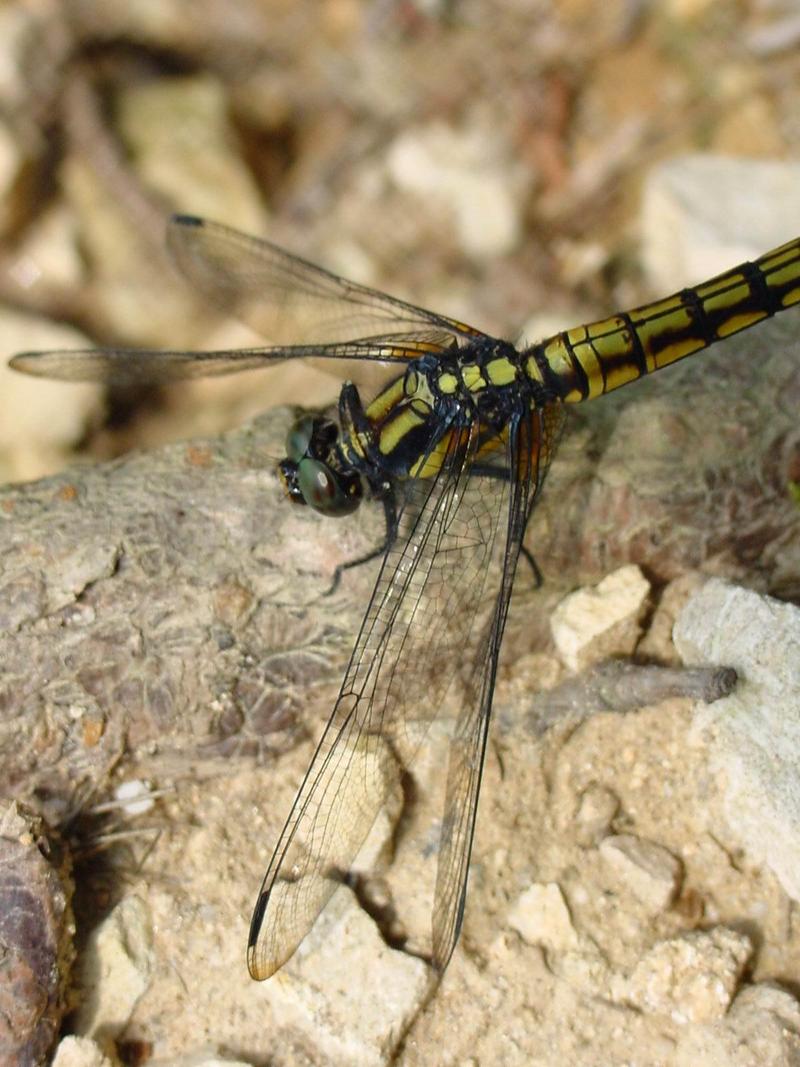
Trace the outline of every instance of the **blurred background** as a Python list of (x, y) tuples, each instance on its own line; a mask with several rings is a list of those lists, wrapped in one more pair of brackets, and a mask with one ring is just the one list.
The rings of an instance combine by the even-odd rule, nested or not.
[[(271, 239), (336, 271), (508, 337), (536, 336), (652, 297), (657, 284), (672, 289), (701, 276), (662, 279), (648, 267), (642, 240), (643, 189), (666, 160), (696, 152), (782, 163), (796, 155), (800, 136), (800, 10), (794, 0), (608, 0), (303, 0), (128, 0), (6, 0), (0, 14), (0, 352), (93, 344), (201, 348), (254, 343), (254, 336), (200, 304), (173, 270), (163, 251), (164, 221), (171, 211), (200, 214)], [(31, 479), (56, 469), (77, 450), (101, 457), (173, 437), (220, 430), (276, 402), (318, 403), (335, 398), (339, 383), (301, 367), (136, 396), (105, 396), (99, 388), (26, 381), (0, 369), (0, 478)], [(754, 205), (786, 240), (796, 231), (769, 197)]]

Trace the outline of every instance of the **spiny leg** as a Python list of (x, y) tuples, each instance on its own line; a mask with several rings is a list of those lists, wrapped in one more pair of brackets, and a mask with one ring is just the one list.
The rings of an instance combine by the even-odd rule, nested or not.
[(382, 492), (380, 499), (384, 509), (385, 533), (383, 540), (380, 544), (363, 555), (347, 561), (336, 566), (330, 586), (322, 595), (326, 597), (330, 596), (337, 590), (344, 572), (381, 557), (387, 552), (396, 539), (398, 530), (398, 517), (394, 489), (390, 486)]

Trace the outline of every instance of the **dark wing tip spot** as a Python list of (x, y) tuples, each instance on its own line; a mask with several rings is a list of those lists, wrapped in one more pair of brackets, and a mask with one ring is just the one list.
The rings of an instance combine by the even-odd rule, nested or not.
[(171, 220), (174, 225), (179, 225), (189, 227), (200, 227), (204, 226), (204, 221), (198, 217), (186, 214), (173, 214)]
[(250, 927), (248, 939), (248, 948), (253, 949), (257, 942), (269, 898), (271, 893), (262, 891), (259, 895), (253, 914)]

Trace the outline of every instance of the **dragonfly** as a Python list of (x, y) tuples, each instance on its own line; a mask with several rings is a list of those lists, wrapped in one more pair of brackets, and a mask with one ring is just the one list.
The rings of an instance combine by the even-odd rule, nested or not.
[(369, 403), (352, 379), (341, 385), (337, 418), (306, 414), (291, 428), (279, 473), (289, 499), (330, 517), (351, 514), (366, 497), (383, 503), (387, 530), (378, 573), (332, 712), (275, 846), (254, 909), (246, 952), (250, 974), (258, 980), (271, 976), (292, 956), (353, 864), (397, 781), (396, 745), (413, 739), (413, 750), (448, 708), (445, 699), (458, 674), (463, 688), (450, 734), (427, 959), (438, 973), (448, 965), (462, 926), (471, 852), (500, 648), (523, 537), (557, 444), (567, 406), (607, 394), (800, 303), (800, 238), (699, 285), (629, 311), (564, 331), (522, 349), (451, 318), (344, 279), (267, 242), (192, 216), (174, 216), (168, 227), (168, 246), (183, 275), (208, 299), (253, 327), (271, 343), (266, 347), (204, 352), (108, 349), (22, 353), (10, 363), (19, 372), (73, 381), (160, 382), (227, 373), (301, 358), (340, 362), (353, 373), (378, 365), (389, 377)]

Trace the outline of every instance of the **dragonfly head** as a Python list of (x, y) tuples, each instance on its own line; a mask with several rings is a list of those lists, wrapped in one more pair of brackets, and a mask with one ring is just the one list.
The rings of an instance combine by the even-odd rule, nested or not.
[(340, 427), (332, 420), (321, 416), (304, 416), (293, 425), (287, 437), (286, 446), (287, 457), (278, 466), (279, 475), (289, 498), (293, 503), (310, 506), (315, 510), (330, 516), (340, 516), (354, 512), (363, 498), (363, 489), (360, 477), (356, 471), (344, 469), (337, 445)]

